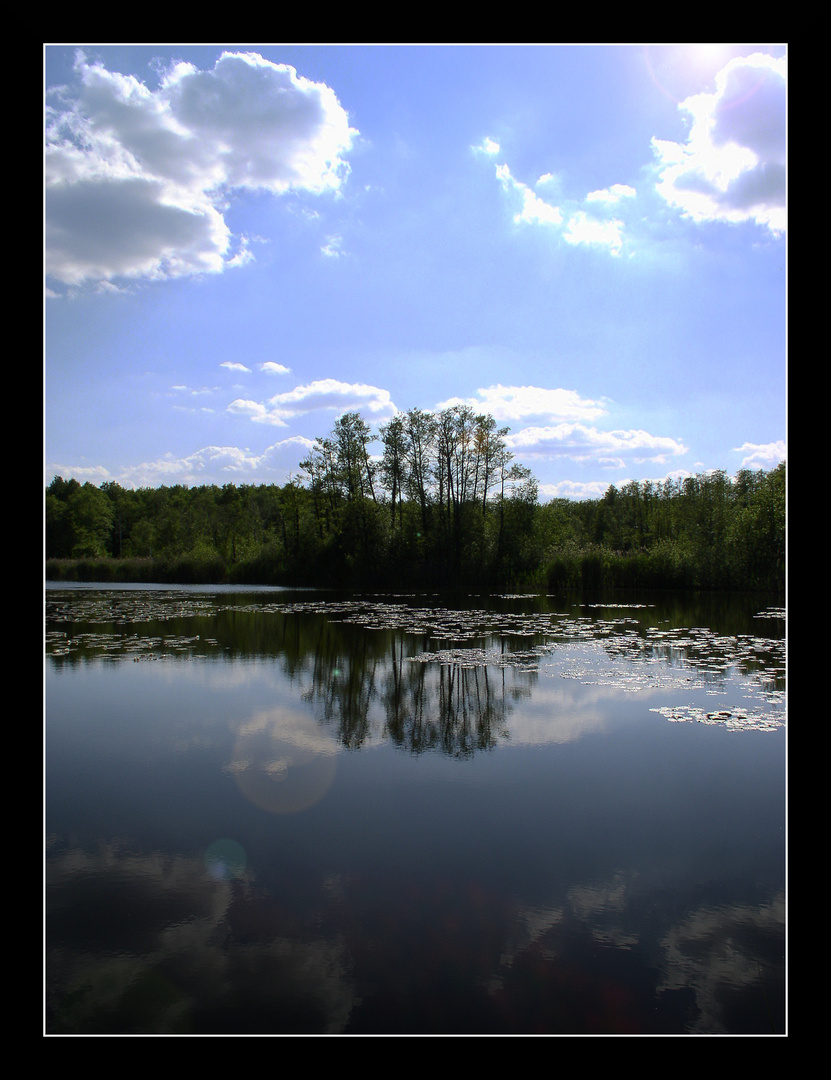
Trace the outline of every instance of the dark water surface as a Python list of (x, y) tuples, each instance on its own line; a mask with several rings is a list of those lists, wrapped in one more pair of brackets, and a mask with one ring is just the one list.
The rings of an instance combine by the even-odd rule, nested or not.
[(670, 598), (590, 606), (559, 597), (340, 596), (315, 591), (50, 587), (46, 594), (46, 912), (46, 1033), (335, 1034), (782, 1034), (785, 1030), (785, 612), (757, 600)]

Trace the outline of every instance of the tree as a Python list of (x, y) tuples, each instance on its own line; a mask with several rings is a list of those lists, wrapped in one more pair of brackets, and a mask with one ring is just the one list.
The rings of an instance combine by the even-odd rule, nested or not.
[(71, 553), (72, 557), (98, 557), (106, 555), (114, 516), (112, 505), (104, 492), (88, 482), (71, 493), (67, 506), (72, 544)]
[(481, 491), (482, 513), (484, 517), (490, 492), (501, 483), (504, 469), (511, 456), (507, 449), (506, 438), (509, 433), (509, 427), (497, 428), (494, 418), (486, 414), (476, 417), (475, 445), (477, 466), (476, 471), (476, 492)]
[(335, 448), (337, 476), (349, 500), (360, 498), (370, 498), (377, 502), (374, 486), (374, 469), (367, 449), (373, 438), (370, 429), (359, 413), (346, 413), (335, 422), (332, 440)]
[(403, 527), (403, 499), (405, 484), (407, 443), (404, 417), (399, 413), (380, 429), (384, 452), (380, 468), (380, 476), (383, 489), (390, 493), (390, 527), (395, 528), (396, 507), (399, 514), (399, 527)]
[(415, 408), (408, 411), (405, 420), (405, 452), (407, 469), (405, 482), (407, 486), (409, 497), (417, 501), (421, 513), (422, 529), (426, 535), (429, 528), (429, 507), (432, 501), (430, 491), (435, 469), (434, 456), (438, 426), (435, 416)]

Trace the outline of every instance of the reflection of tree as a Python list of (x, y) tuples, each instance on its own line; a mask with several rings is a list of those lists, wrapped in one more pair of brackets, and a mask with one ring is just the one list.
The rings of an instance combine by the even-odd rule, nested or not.
[(509, 710), (503, 679), (500, 690), (495, 687), (493, 673), (484, 665), (465, 667), (458, 663), (442, 664), (411, 663), (394, 653), (385, 677), (383, 693), (387, 731), (394, 744), (415, 753), (436, 749), (455, 756), (470, 756), (476, 751), (492, 748), (507, 731), (505, 723)]
[(399, 747), (414, 753), (436, 750), (455, 756), (468, 756), (479, 750), (490, 749), (507, 734), (506, 720), (513, 701), (528, 691), (517, 686), (516, 678), (529, 682), (536, 673), (527, 671), (508, 677), (498, 654), (490, 667), (481, 657), (471, 662), (413, 662), (413, 657), (432, 642), (427, 635), (420, 639), (397, 630), (372, 629), (317, 617), (313, 642), (308, 630), (303, 638), (309, 650), (305, 658), (285, 656), (284, 662), (291, 667), (292, 677), (307, 682), (302, 698), (315, 706), (322, 721), (333, 729), (340, 744), (355, 750), (374, 738), (388, 738)]
[[(742, 633), (726, 633), (682, 620), (670, 601), (658, 611), (641, 605), (591, 605), (592, 614), (575, 617), (552, 613), (422, 607), (386, 600), (334, 599), (255, 601), (185, 592), (118, 591), (52, 592), (47, 603), (47, 651), (55, 667), (96, 659), (151, 659), (182, 656), (274, 659), (335, 734), (340, 744), (353, 750), (387, 733), (396, 745), (416, 753), (432, 749), (463, 757), (496, 744), (510, 710), (505, 700), (526, 692), (538, 669), (539, 657), (569, 644), (596, 645), (612, 662), (600, 668), (594, 663), (572, 663), (565, 676), (627, 688), (650, 685), (669, 668), (692, 669), (702, 684), (719, 686), (739, 674), (760, 684), (771, 699), (785, 690), (785, 639), (777, 622), (774, 638), (758, 634), (768, 627), (757, 619), (741, 625)], [(509, 653), (509, 643), (519, 641), (524, 653)], [(755, 633), (743, 632), (752, 623)]]
[(377, 694), (375, 672), (380, 658), (377, 650), (371, 647), (367, 633), (343, 633), (353, 628), (335, 627), (327, 619), (321, 619), (315, 648), (311, 658), (312, 686), (304, 694), (304, 699), (316, 702), (320, 708), (325, 722), (336, 727), (339, 741), (348, 749), (358, 749), (370, 735), (370, 707)]
[[(339, 742), (351, 749), (359, 748), (371, 737), (388, 737), (394, 744), (415, 754), (434, 749), (455, 756), (470, 756), (477, 750), (490, 749), (507, 734), (506, 720), (518, 690), (512, 678), (506, 686), (505, 668), (490, 668), (485, 664), (412, 662), (413, 647), (403, 635), (392, 632), (371, 636), (357, 628), (346, 651), (342, 649), (346, 639), (339, 634), (336, 641), (323, 626), (311, 669), (313, 685), (303, 696), (319, 705), (324, 722), (336, 726)], [(386, 638), (387, 650), (381, 655), (377, 649), (378, 635)], [(533, 676), (527, 672), (522, 675), (527, 680)]]
[(472, 754), (474, 750), (489, 749), (496, 743), (498, 734), (505, 736), (506, 732), (503, 722), (508, 712), (508, 705), (503, 695), (499, 696), (493, 691), (489, 670), (485, 667), (468, 668), (457, 665), (441, 665), (438, 669), (439, 724), (441, 735), (441, 747), (445, 752), (460, 755)]
[[(49, 615), (49, 651), (54, 664), (76, 663), (104, 655), (109, 659), (156, 658), (164, 654), (273, 658), (344, 747), (356, 750), (373, 738), (388, 735), (396, 745), (415, 754), (434, 749), (458, 757), (493, 747), (504, 736), (512, 701), (526, 694), (535, 675), (536, 657), (520, 659), (506, 651), (506, 638), (484, 628), (482, 612), (415, 611), (399, 605), (298, 605), (302, 611), (278, 604), (220, 604), (215, 597), (141, 592), (125, 594), (105, 593), (54, 597)], [(438, 644), (463, 643), (449, 658), (437, 655), (434, 662), (413, 662), (413, 657), (422, 656)], [(429, 620), (430, 630), (421, 634), (394, 625), (401, 618)], [(487, 641), (496, 651), (486, 653), (476, 645)]]

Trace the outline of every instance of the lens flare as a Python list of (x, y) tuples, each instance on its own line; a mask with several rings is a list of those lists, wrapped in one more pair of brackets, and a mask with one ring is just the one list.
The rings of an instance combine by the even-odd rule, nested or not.
[(208, 847), (205, 854), (205, 866), (211, 877), (217, 880), (228, 880), (241, 876), (245, 869), (247, 860), (245, 852), (241, 845), (232, 839), (223, 838), (217, 840)]

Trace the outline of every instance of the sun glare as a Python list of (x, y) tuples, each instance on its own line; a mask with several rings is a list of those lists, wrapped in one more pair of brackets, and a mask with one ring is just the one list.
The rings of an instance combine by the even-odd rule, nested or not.
[(643, 51), (645, 64), (651, 79), (661, 93), (677, 103), (703, 88), (715, 89), (715, 76), (736, 53), (735, 48), (722, 43), (695, 43), (682, 45), (662, 46), (645, 46)]

